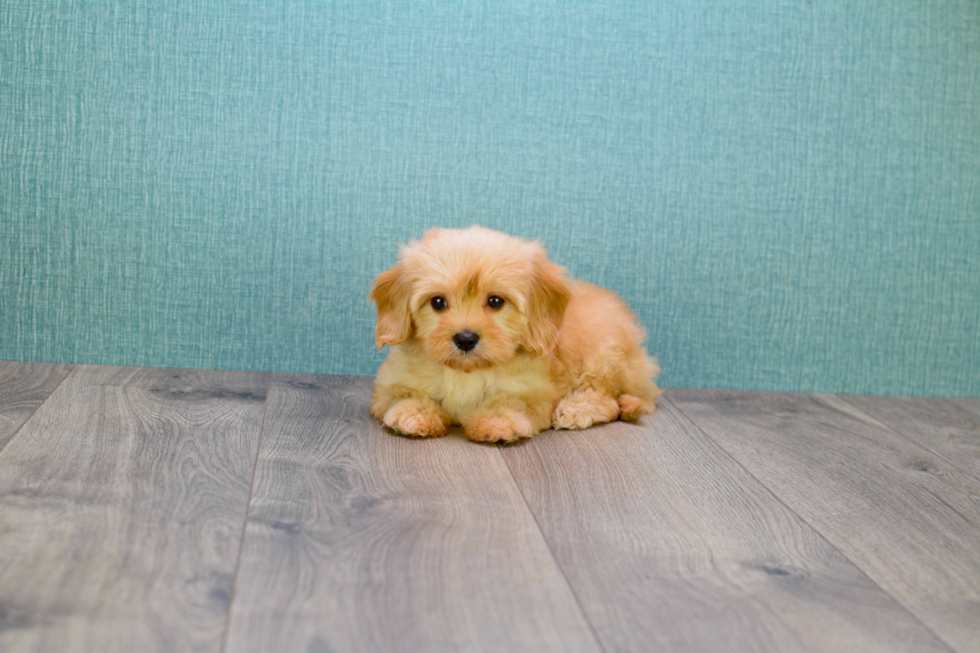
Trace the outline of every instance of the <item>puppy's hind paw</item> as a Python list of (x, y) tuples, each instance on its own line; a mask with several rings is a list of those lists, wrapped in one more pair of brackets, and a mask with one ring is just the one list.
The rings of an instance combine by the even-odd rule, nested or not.
[(445, 435), (447, 431), (446, 425), (442, 418), (421, 406), (411, 399), (400, 401), (387, 410), (382, 421), (388, 427), (402, 434), (417, 437), (437, 437)]
[(652, 414), (655, 410), (655, 405), (654, 401), (646, 402), (640, 398), (633, 395), (623, 394), (618, 397), (617, 401), (620, 409), (619, 418), (625, 421), (634, 421), (644, 414)]

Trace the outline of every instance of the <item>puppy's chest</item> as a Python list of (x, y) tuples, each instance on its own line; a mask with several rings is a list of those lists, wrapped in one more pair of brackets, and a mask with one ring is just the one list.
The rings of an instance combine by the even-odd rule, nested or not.
[(499, 389), (496, 374), (491, 371), (476, 370), (469, 373), (446, 368), (442, 381), (438, 399), (443, 408), (454, 420), (473, 410), (486, 400), (498, 393)]

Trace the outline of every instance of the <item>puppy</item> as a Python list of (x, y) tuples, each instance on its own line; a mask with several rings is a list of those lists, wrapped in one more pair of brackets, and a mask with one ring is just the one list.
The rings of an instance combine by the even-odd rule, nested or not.
[(561, 267), (549, 261), (543, 246), (480, 227), (462, 230), (436, 229), (402, 249), (397, 264), (374, 279), (370, 297), (377, 305), (376, 347), (390, 346), (390, 354), (378, 371), (370, 413), (394, 431), (417, 437), (443, 436), (450, 424), (461, 424), (471, 441), (508, 442), (530, 437), (547, 428), (578, 429), (618, 419), (629, 420), (654, 411), (659, 390), (653, 381), (661, 370), (644, 349), (645, 333), (626, 304), (613, 293), (583, 281), (567, 280)]

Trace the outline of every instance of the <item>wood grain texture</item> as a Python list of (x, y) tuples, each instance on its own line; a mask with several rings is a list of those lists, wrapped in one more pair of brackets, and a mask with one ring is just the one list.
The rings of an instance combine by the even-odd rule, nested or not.
[(217, 651), (220, 645), (259, 437), (268, 374), (258, 373), (78, 366), (0, 454), (0, 649), (15, 651)]
[(668, 404), (662, 403), (656, 414), (639, 425), (616, 423), (577, 432), (546, 432), (522, 446), (505, 448), (503, 454), (606, 651), (894, 651), (949, 650), (929, 631)]
[(568, 586), (548, 550), (497, 448), (472, 444), (457, 434), (430, 440), (407, 439), (385, 431), (368, 414), (372, 378), (276, 375), (271, 385), (265, 426), (232, 608), (227, 651), (243, 651), (593, 651), (600, 650)]
[(958, 398), (949, 400), (956, 405), (968, 411), (977, 416), (980, 416), (980, 398)]
[(952, 647), (966, 652), (980, 649), (980, 490), (976, 480), (935, 454), (888, 429), (839, 398), (826, 395), (797, 395), (717, 391), (675, 390), (669, 399), (726, 451)]
[(0, 451), (5, 446), (18, 430), (38, 408), (70, 371), (72, 365), (62, 364), (0, 361)]
[(975, 479), (980, 480), (980, 416), (975, 415), (952, 400), (937, 398), (912, 397), (841, 396), (840, 398), (898, 433), (912, 440), (953, 465), (973, 475)]

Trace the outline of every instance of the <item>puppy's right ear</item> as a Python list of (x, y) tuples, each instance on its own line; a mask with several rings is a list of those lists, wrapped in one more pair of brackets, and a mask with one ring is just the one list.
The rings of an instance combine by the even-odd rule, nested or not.
[(401, 263), (375, 277), (369, 297), (377, 304), (378, 316), (376, 327), (376, 345), (379, 350), (386, 344), (390, 346), (398, 345), (406, 340), (411, 332), (411, 319), (409, 309), (409, 298), (403, 277)]

